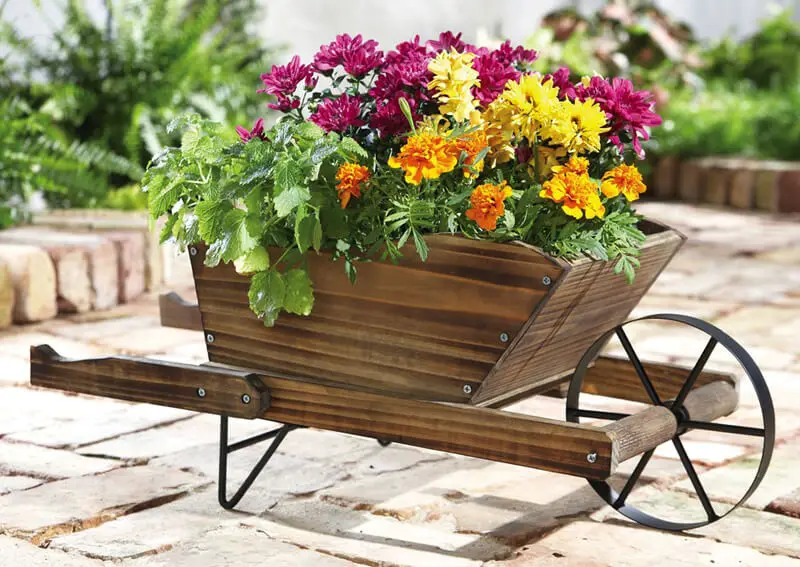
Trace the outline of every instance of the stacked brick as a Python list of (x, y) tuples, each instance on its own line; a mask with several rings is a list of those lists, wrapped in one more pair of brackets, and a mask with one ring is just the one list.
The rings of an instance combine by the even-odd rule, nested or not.
[(678, 200), (691, 203), (705, 203), (745, 210), (758, 210), (779, 213), (800, 213), (800, 162), (785, 162), (752, 160), (740, 158), (706, 158), (682, 160), (675, 156), (667, 156), (659, 159), (653, 169), (651, 183), (651, 197), (662, 200)]

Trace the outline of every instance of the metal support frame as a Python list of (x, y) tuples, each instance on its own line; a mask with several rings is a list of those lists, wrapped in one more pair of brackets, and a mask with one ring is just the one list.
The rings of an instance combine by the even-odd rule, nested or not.
[[(301, 426), (287, 424), (264, 433), (256, 435), (232, 444), (229, 443), (228, 422), (228, 416), (222, 415), (220, 423), (219, 468), (218, 491), (218, 502), (224, 509), (231, 510), (237, 505), (250, 488), (291, 430), (299, 429)], [(238, 489), (229, 500), (227, 496), (228, 455), (234, 452), (268, 440), (273, 439), (269, 446)]]

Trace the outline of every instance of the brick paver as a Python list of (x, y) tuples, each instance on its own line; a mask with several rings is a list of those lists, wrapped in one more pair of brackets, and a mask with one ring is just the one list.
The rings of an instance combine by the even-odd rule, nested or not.
[[(800, 225), (797, 218), (727, 212), (684, 205), (645, 204), (641, 210), (682, 230), (691, 239), (637, 308), (634, 317), (661, 312), (687, 313), (716, 323), (746, 347), (763, 370), (774, 396), (778, 422), (777, 443), (770, 473), (745, 507), (714, 525), (684, 535), (641, 529), (607, 508), (582, 479), (395, 445), (383, 449), (372, 440), (315, 430), (293, 431), (236, 512), (223, 511), (216, 503), (217, 419), (177, 410), (33, 389), (27, 383), (28, 344), (49, 343), (67, 357), (126, 353), (197, 364), (205, 360), (202, 334), (159, 328), (154, 296), (105, 312), (85, 313), (0, 333), (0, 565), (86, 567), (213, 567), (255, 565), (345, 567), (355, 565), (458, 567), (702, 565), (800, 566), (800, 341)], [(760, 447), (757, 439), (694, 431), (686, 435), (685, 444), (716, 510), (723, 513), (743, 493), (753, 476)], [(674, 450), (658, 449), (630, 500), (669, 516), (702, 512)], [(644, 359), (689, 363), (702, 346), (686, 331), (650, 323), (631, 329), (630, 336)], [(515, 404), (513, 411), (562, 419), (564, 401), (542, 397)], [(761, 424), (755, 393), (744, 384), (739, 411), (727, 420), (752, 427)], [(255, 446), (230, 456), (231, 483), (244, 477), (263, 451)], [(232, 438), (247, 436), (276, 424), (239, 421), (232, 423)], [(620, 487), (636, 462), (623, 463), (612, 483)], [(734, 370), (734, 362), (716, 353), (709, 365)], [(618, 403), (603, 401), (611, 412)]]

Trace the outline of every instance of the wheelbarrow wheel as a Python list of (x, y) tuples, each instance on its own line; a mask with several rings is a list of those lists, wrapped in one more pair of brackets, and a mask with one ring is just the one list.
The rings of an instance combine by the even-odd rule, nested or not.
[[(640, 524), (663, 530), (680, 531), (698, 528), (717, 521), (737, 508), (749, 498), (760, 484), (769, 466), (775, 439), (775, 420), (773, 403), (761, 371), (746, 350), (726, 333), (709, 323), (693, 317), (674, 314), (656, 314), (627, 322), (608, 331), (589, 348), (581, 360), (571, 380), (567, 400), (567, 420), (578, 424), (582, 417), (612, 421), (620, 420), (625, 414), (589, 410), (580, 406), (580, 398), (584, 377), (597, 356), (612, 337), (618, 338), (652, 405), (664, 406), (672, 411), (678, 422), (677, 434), (670, 440), (690, 481), (705, 515), (705, 520), (680, 521), (661, 519), (628, 503), (628, 498), (637, 485), (656, 449), (644, 452), (620, 491), (615, 490), (608, 481), (589, 480), (590, 485), (604, 501), (626, 517)], [(693, 430), (706, 430), (733, 436), (754, 436), (763, 438), (760, 459), (753, 481), (735, 505), (721, 514), (716, 511), (681, 440), (682, 435)], [(692, 421), (682, 404), (717, 347), (723, 347), (733, 356), (752, 385), (759, 403), (762, 417), (762, 427), (756, 428), (712, 422)], [(661, 400), (657, 387), (649, 378), (625, 331), (625, 327), (638, 321), (668, 321), (696, 329), (708, 337), (706, 345), (675, 398), (670, 400)]]

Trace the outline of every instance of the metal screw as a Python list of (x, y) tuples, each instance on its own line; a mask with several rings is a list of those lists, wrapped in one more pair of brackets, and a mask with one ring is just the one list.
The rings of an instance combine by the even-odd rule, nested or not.
[(594, 464), (597, 460), (598, 456), (596, 452), (590, 452), (587, 456), (586, 458), (589, 463)]
[(192, 256), (196, 256), (197, 252), (197, 249), (194, 247), (190, 247), (189, 250), (190, 255)]
[(206, 392), (205, 389), (201, 387), (197, 389), (197, 395), (202, 398), (206, 396)]
[(471, 385), (467, 384), (463, 386), (463, 392), (466, 394), (470, 394), (472, 393), (472, 389)]
[(212, 344), (215, 340), (215, 336), (212, 334), (210, 333), (206, 335), (206, 340), (208, 344)]
[(251, 400), (251, 399), (250, 395), (246, 394), (243, 394), (241, 399), (244, 404), (249, 404)]
[(502, 332), (499, 337), (501, 342), (505, 343), (509, 341), (509, 336), (506, 332)]
[(552, 281), (550, 277), (548, 276), (544, 276), (542, 280), (543, 285), (547, 286), (551, 285)]

